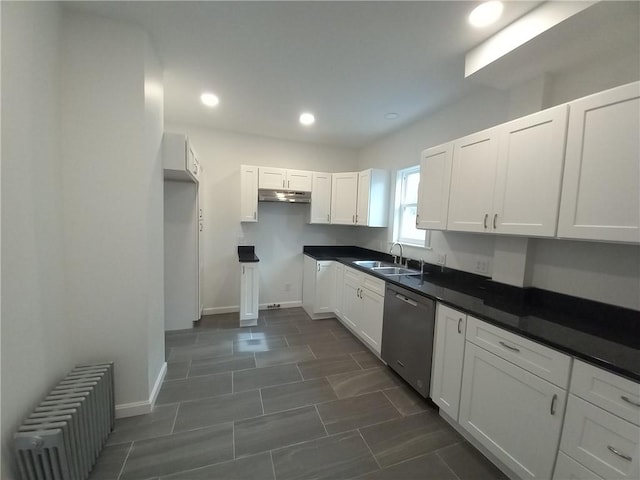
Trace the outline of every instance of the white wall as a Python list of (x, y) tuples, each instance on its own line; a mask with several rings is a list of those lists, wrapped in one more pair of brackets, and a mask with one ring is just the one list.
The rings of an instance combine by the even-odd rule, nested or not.
[(13, 468), (12, 434), (16, 427), (72, 365), (71, 342), (67, 325), (63, 295), (64, 283), (62, 209), (62, 177), (60, 168), (57, 90), (58, 84), (58, 52), (60, 14), (56, 3), (40, 4), (28, 2), (2, 2), (2, 110), (2, 269), (2, 438), (2, 470), (0, 477), (5, 480), (18, 478)]
[(354, 150), (294, 142), (182, 125), (168, 125), (166, 131), (188, 133), (205, 173), (203, 182), (204, 229), (201, 238), (203, 243), (205, 267), (204, 304), (206, 313), (238, 310), (240, 277), (237, 250), (238, 245), (255, 245), (256, 253), (260, 259), (260, 304), (276, 303), (294, 305), (300, 303), (302, 298), (302, 249), (304, 245), (355, 244), (355, 227), (312, 225), (305, 224), (309, 205), (285, 205), (260, 203), (258, 209), (259, 221), (255, 224), (239, 224), (240, 164), (271, 166), (306, 170), (345, 171), (356, 170), (356, 156)]
[(66, 277), (66, 295), (74, 359), (87, 362), (115, 360), (116, 402), (120, 415), (143, 412), (149, 409), (154, 385), (163, 366), (163, 270), (162, 173), (159, 155), (162, 119), (162, 106), (159, 92), (153, 93), (153, 80), (159, 81), (159, 67), (150, 54), (147, 36), (138, 28), (98, 17), (67, 11), (63, 18), (61, 78), (61, 113), (64, 186), (64, 213)]

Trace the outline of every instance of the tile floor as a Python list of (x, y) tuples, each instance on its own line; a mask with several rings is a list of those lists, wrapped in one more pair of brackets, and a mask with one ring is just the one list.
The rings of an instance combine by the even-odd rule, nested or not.
[(420, 397), (373, 355), (335, 319), (313, 321), (299, 308), (263, 312), (256, 328), (237, 328), (237, 313), (204, 317), (196, 328), (166, 334), (167, 375), (153, 412), (147, 415), (118, 420), (89, 480), (182, 480), (215, 479), (235, 480), (344, 479), (350, 478), (404, 480), (416, 479), (459, 480), (505, 479), (499, 471), (440, 418), (434, 406)]

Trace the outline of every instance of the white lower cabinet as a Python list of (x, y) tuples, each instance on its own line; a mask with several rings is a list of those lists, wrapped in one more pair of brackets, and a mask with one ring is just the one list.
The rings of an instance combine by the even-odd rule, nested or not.
[(465, 348), (462, 390), (460, 404), (459, 423), (466, 431), (521, 479), (551, 479), (559, 443), (567, 392), (561, 388), (468, 341)]
[(335, 285), (335, 271), (334, 266), (335, 262), (328, 260), (322, 261), (314, 259), (304, 254), (303, 277), (303, 308), (312, 319), (328, 318), (332, 316), (334, 311)]
[(604, 480), (604, 479), (580, 464), (562, 452), (558, 452), (558, 455), (554, 472), (553, 480)]
[(343, 299), (344, 293), (343, 289), (344, 277), (344, 265), (336, 261), (334, 264), (335, 277), (334, 292), (334, 312), (338, 318), (342, 318), (343, 312)]
[(240, 307), (240, 326), (256, 326), (259, 313), (259, 277), (258, 262), (254, 263), (241, 263), (241, 284)]
[(440, 408), (444, 412), (454, 420), (458, 421), (459, 404), (462, 379), (467, 315), (441, 304), (437, 305), (431, 383), (431, 398)]
[(385, 282), (379, 279), (346, 266), (344, 270), (343, 293), (343, 307), (341, 321), (352, 330), (375, 352), (379, 355), (381, 350), (382, 328), (384, 305), (384, 294)]

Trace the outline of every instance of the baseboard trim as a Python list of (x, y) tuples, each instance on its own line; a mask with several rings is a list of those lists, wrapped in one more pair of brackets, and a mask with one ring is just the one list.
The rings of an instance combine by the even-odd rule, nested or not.
[[(235, 313), (240, 311), (238, 304), (233, 306), (217, 307), (208, 307), (203, 309), (203, 315), (210, 315), (228, 313)], [(273, 310), (268, 308), (268, 305), (275, 303), (280, 303), (280, 309), (302, 307), (302, 301), (289, 301), (287, 302), (275, 302), (267, 304), (260, 304), (259, 307), (260, 310)]]
[(123, 404), (119, 404), (115, 406), (115, 414), (116, 418), (123, 418), (140, 415), (151, 413), (156, 401), (167, 371), (167, 363), (164, 362), (157, 377), (148, 400)]

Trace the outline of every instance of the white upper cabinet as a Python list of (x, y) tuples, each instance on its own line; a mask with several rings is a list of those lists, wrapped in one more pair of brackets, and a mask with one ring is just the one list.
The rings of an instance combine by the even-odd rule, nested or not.
[(356, 206), (357, 200), (358, 172), (345, 172), (343, 173), (334, 173), (332, 177), (331, 221), (332, 224), (338, 224), (355, 225)]
[(370, 169), (359, 172), (333, 173), (331, 220), (331, 224), (343, 224), (376, 227), (385, 227), (389, 221), (387, 217), (389, 196), (389, 176), (387, 171), (378, 169)]
[(312, 177), (311, 204), (310, 209), (310, 219), (309, 223), (316, 224), (329, 224), (331, 220), (331, 202), (332, 180), (332, 173), (313, 172)]
[(568, 112), (567, 104), (556, 107), (509, 122), (501, 127), (496, 183), (490, 228), (496, 233), (500, 233), (533, 236), (555, 236), (559, 206)]
[(567, 120), (567, 105), (557, 106), (454, 141), (453, 164), (448, 222), (448, 230), (498, 233), (533, 236), (555, 236), (559, 203)]
[(164, 177), (171, 180), (199, 182), (200, 164), (187, 136), (183, 134), (165, 132), (163, 136), (163, 159)]
[(563, 183), (558, 230), (558, 237), (640, 243), (640, 83), (636, 82), (589, 96), (569, 103), (570, 112)]
[(240, 170), (241, 195), (240, 204), (240, 222), (257, 222), (258, 194), (258, 167), (255, 166), (241, 165)]
[(487, 232), (490, 228), (490, 216), (492, 210), (499, 138), (499, 128), (495, 127), (459, 139), (454, 142), (452, 176), (447, 227), (448, 230), (472, 232)]
[(453, 152), (453, 142), (424, 150), (421, 157), (420, 168), (420, 182), (419, 186), (416, 227), (420, 229), (443, 230), (447, 229), (447, 221)]
[(284, 189), (298, 191), (312, 191), (312, 172), (299, 170), (290, 170), (279, 168), (259, 167), (259, 189)]

